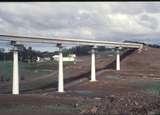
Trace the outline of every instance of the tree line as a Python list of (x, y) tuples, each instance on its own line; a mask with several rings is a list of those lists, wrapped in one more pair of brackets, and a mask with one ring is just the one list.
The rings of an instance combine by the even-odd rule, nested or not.
[[(29, 63), (35, 62), (37, 58), (37, 56), (44, 58), (42, 57), (48, 57), (52, 58), (52, 56), (58, 54), (58, 51), (50, 52), (45, 51), (45, 52), (33, 50), (32, 47), (30, 47), (26, 48), (24, 45), (20, 45), (18, 48), (19, 61)], [(66, 56), (69, 54), (77, 54), (75, 55), (80, 56), (88, 55), (90, 54), (91, 46), (73, 46), (75, 47), (68, 48), (64, 48), (63, 51), (63, 55)], [(0, 48), (0, 61), (7, 60), (13, 60), (13, 52), (11, 49), (9, 52), (5, 52), (4, 48)], [(100, 51), (109, 50), (109, 49), (103, 46), (99, 46), (98, 48), (97, 46), (97, 51)]]

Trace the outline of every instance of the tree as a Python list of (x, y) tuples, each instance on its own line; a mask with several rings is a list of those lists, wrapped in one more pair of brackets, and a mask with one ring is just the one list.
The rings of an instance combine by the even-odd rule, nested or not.
[(26, 58), (27, 58), (26, 51), (27, 51), (24, 45), (19, 45), (18, 49), (19, 51), (19, 59), (21, 62), (25, 62)]
[(104, 46), (100, 46), (96, 49), (99, 51), (105, 51), (106, 49), (106, 47)]
[(32, 47), (28, 47), (27, 54), (28, 63), (31, 63), (32, 61), (32, 55), (33, 57), (32, 52)]
[(4, 53), (5, 49), (4, 48), (0, 48), (0, 52)]
[(0, 60), (5, 60), (5, 49), (4, 48), (0, 48)]

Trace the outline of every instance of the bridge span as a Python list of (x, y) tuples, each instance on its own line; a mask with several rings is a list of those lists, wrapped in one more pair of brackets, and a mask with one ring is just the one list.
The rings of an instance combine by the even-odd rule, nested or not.
[(12, 46), (14, 46), (13, 49), (13, 73), (12, 94), (17, 95), (19, 94), (19, 75), (18, 56), (18, 45), (28, 42), (33, 43), (41, 43), (56, 44), (56, 45), (59, 49), (59, 57), (58, 76), (58, 92), (64, 92), (64, 82), (63, 63), (63, 52), (62, 54), (63, 48), (63, 44), (76, 45), (88, 45), (92, 46), (91, 51), (91, 76), (90, 80), (91, 82), (95, 82), (96, 80), (96, 74), (95, 55), (95, 51), (97, 47), (98, 46), (115, 47), (116, 49), (116, 70), (119, 71), (120, 69), (120, 49), (124, 47), (129, 48), (136, 48), (140, 50), (143, 48), (143, 44), (131, 43), (114, 42), (108, 41), (91, 40), (79, 39), (72, 39), (68, 37), (63, 37), (55, 36), (51, 38), (47, 37), (34, 36), (13, 35), (10, 35), (0, 34), (0, 40), (9, 41), (10, 41)]

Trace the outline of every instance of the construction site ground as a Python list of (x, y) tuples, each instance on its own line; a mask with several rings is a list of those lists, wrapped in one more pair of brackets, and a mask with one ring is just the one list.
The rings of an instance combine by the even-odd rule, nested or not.
[(18, 96), (11, 95), (10, 88), (11, 90), (11, 84), (1, 84), (0, 87), (0, 115), (31, 115), (35, 114), (40, 115), (101, 115), (160, 115), (160, 59), (159, 48), (153, 48), (145, 46), (142, 51), (143, 52), (138, 52), (138, 50), (126, 52), (125, 54), (121, 55), (121, 70), (116, 72), (115, 67), (115, 58), (111, 57), (99, 56), (96, 57), (96, 65), (97, 73), (96, 71), (97, 82), (90, 82), (90, 57), (88, 56), (80, 57), (79, 62), (73, 65), (65, 66), (64, 70), (65, 80), (65, 93), (57, 93), (57, 72), (49, 74), (49, 75), (25, 81), (21, 81), (21, 94)]

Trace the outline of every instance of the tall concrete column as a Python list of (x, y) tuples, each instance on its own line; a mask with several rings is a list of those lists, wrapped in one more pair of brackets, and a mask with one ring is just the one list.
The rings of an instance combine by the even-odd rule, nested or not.
[(117, 52), (116, 57), (116, 70), (119, 71), (120, 69), (120, 49), (118, 48), (117, 47), (116, 54)]
[(60, 45), (58, 45), (59, 49), (59, 67), (58, 80), (58, 92), (64, 92), (64, 83), (63, 70), (63, 59), (62, 46)]
[(18, 50), (16, 46), (14, 46), (13, 53), (13, 82), (12, 86), (13, 84), (12, 89), (12, 94), (17, 95), (19, 94), (19, 71), (18, 58)]
[(95, 51), (96, 47), (94, 47), (96, 46), (92, 47), (91, 52), (91, 80), (89, 81), (93, 81), (91, 82), (96, 81), (96, 73), (95, 60)]

